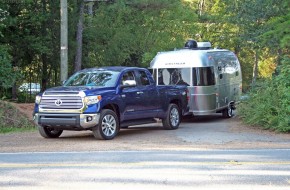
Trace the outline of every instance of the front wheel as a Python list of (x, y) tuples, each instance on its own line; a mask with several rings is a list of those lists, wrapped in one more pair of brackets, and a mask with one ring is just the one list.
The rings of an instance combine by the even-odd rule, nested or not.
[(223, 117), (225, 118), (229, 118), (233, 117), (234, 113), (233, 115), (233, 110), (232, 106), (229, 106), (229, 107), (223, 110), (222, 113)]
[(95, 138), (102, 140), (110, 140), (114, 138), (117, 134), (120, 128), (118, 118), (115, 112), (111, 110), (107, 109), (105, 109), (101, 111), (99, 122), (97, 126), (92, 129), (93, 134)]
[(174, 130), (172, 129), (177, 129), (179, 127), (180, 121), (180, 114), (179, 107), (175, 104), (170, 104), (168, 108), (168, 110), (166, 114), (166, 118), (165, 118), (162, 120), (163, 126), (165, 129)]
[(57, 138), (62, 134), (63, 130), (53, 129), (55, 128), (46, 127), (38, 126), (38, 129), (41, 136), (45, 138)]

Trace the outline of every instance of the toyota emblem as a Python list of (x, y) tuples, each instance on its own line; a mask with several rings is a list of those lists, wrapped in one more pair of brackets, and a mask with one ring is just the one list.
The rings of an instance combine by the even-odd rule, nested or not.
[(57, 99), (56, 101), (55, 99), (55, 104), (56, 106), (60, 106), (62, 103), (61, 99)]

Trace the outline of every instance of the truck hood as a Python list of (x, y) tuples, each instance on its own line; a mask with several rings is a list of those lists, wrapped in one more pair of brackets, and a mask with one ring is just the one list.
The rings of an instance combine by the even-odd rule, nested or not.
[(47, 89), (45, 92), (62, 92), (66, 93), (71, 92), (78, 92), (82, 91), (87, 95), (92, 95), (101, 94), (105, 93), (109, 91), (115, 91), (115, 87), (105, 87), (87, 86), (57, 86), (59, 87), (55, 87)]

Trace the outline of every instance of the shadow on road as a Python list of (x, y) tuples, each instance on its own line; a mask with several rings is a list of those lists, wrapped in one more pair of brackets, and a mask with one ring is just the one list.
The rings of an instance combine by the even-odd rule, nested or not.
[[(123, 129), (121, 128), (116, 138), (125, 138), (130, 137), (128, 138), (134, 137), (138, 135), (141, 137), (141, 136), (151, 135), (156, 134), (157, 131), (166, 131), (164, 128), (157, 124), (153, 124), (155, 123), (152, 124), (136, 126), (130, 126), (129, 128)], [(63, 135), (60, 136), (60, 138), (54, 139), (45, 139), (43, 140), (54, 141), (67, 141), (65, 140), (73, 141), (71, 140), (78, 141), (86, 141), (89, 139), (96, 141), (91, 131), (64, 131)]]
[[(146, 135), (153, 136), (163, 135), (160, 133), (167, 133), (165, 132), (169, 130), (165, 130), (162, 126), (162, 124), (161, 119), (159, 122), (150, 124), (141, 125), (133, 126), (129, 126), (129, 128), (121, 128), (117, 136), (118, 139), (129, 138), (135, 137), (138, 136), (141, 138)], [(213, 123), (223, 122), (226, 120), (230, 120), (234, 118), (228, 119), (226, 119), (221, 116), (221, 114), (212, 114), (214, 115), (204, 116), (187, 116), (182, 118), (181, 127), (183, 122), (183, 124), (184, 124)], [(91, 131), (65, 131), (63, 135), (58, 139), (61, 140), (72, 140), (85, 141), (89, 139), (95, 140)]]
[(198, 116), (185, 116), (183, 117), (181, 122), (184, 123), (195, 123), (214, 122), (224, 121), (227, 118), (223, 118), (221, 114), (212, 114), (214, 115)]

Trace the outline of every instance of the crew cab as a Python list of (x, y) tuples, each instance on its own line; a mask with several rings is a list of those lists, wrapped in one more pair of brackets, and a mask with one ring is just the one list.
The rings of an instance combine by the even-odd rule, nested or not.
[(186, 86), (157, 86), (151, 74), (147, 69), (134, 67), (103, 67), (101, 68), (95, 68), (85, 69), (77, 72), (64, 82), (62, 86), (51, 88), (36, 96), (34, 112), (34, 122), (38, 127), (40, 135), (46, 138), (56, 138), (60, 136), (64, 130), (73, 130), (77, 131), (86, 130), (91, 130), (95, 138), (107, 140), (113, 139), (118, 133), (121, 128), (127, 128), (128, 126), (144, 124), (156, 122), (161, 118), (164, 129), (177, 129), (180, 123), (181, 117), (187, 110), (187, 90)]

